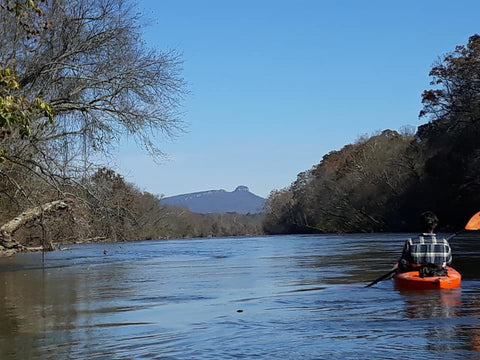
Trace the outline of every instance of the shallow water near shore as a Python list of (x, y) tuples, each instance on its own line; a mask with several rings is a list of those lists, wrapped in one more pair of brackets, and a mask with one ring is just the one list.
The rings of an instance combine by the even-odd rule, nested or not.
[(399, 292), (389, 280), (368, 288), (364, 286), (390, 270), (398, 258), (407, 234), (349, 234), (344, 235), (286, 236), (178, 240), (76, 245), (67, 250), (47, 253), (43, 262), (41, 253), (21, 254), (0, 260), (0, 359), (306, 359), (319, 359), (480, 358), (480, 270), (476, 266), (480, 257), (480, 241), (452, 241), (455, 268), (463, 274), (462, 289), (443, 291)]

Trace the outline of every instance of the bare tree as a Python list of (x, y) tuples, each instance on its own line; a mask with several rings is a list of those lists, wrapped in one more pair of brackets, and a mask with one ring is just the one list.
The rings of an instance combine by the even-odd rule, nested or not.
[[(179, 110), (187, 87), (181, 75), (182, 57), (177, 50), (160, 51), (148, 48), (142, 39), (143, 19), (130, 0), (48, 0), (28, 1), (0, 0), (0, 70), (5, 69), (0, 80), (8, 82), (8, 88), (2, 88), (7, 96), (13, 90), (15, 99), (24, 99), (29, 108), (21, 128), (12, 128), (8, 121), (0, 122), (0, 203), (9, 206), (0, 206), (0, 218), (7, 219), (12, 215), (9, 209), (13, 203), (19, 211), (71, 195), (78, 196), (88, 191), (89, 183), (83, 180), (104, 164), (99, 163), (102, 155), (108, 155), (125, 135), (135, 139), (138, 145), (155, 157), (162, 156), (159, 140), (179, 134), (183, 128)], [(1, 99), (8, 99), (0, 92)], [(98, 159), (93, 165), (90, 159)], [(22, 107), (17, 112), (21, 115)]]
[(58, 147), (60, 139), (66, 138), (71, 148), (82, 146), (85, 138), (90, 152), (107, 150), (109, 145), (114, 144), (125, 134), (131, 135), (149, 152), (156, 155), (161, 154), (155, 135), (172, 135), (181, 129), (178, 114), (179, 105), (185, 90), (185, 84), (180, 75), (182, 61), (179, 53), (173, 50), (162, 52), (147, 48), (141, 38), (141, 19), (134, 6), (127, 0), (51, 0), (41, 5), (45, 22), (49, 24), (34, 38), (24, 29), (10, 12), (0, 11), (0, 28), (3, 35), (0, 41), (0, 63), (14, 65), (18, 74), (20, 87), (27, 98), (40, 98), (51, 105), (56, 118), (55, 126), (44, 126), (43, 122), (37, 122), (37, 126), (32, 126), (32, 140), (39, 149)]

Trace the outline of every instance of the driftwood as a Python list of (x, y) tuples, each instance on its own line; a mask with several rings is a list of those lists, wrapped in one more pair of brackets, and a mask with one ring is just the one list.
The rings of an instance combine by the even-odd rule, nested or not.
[(0, 227), (0, 248), (3, 247), (9, 253), (23, 250), (25, 247), (13, 237), (15, 232), (26, 225), (31, 223), (42, 217), (57, 211), (63, 211), (69, 209), (69, 205), (65, 202), (61, 200), (57, 200), (29, 209)]

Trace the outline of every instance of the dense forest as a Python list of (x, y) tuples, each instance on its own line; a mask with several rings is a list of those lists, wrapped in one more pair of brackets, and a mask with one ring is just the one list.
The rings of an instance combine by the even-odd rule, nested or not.
[(264, 228), (267, 233), (342, 232), (413, 231), (417, 229), (416, 218), (421, 211), (430, 210), (437, 213), (441, 222), (440, 230), (455, 231), (462, 228), (471, 216), (479, 210), (480, 200), (480, 35), (472, 35), (466, 45), (461, 45), (435, 63), (430, 72), (432, 88), (424, 91), (422, 95), (423, 108), (419, 115), (420, 120), (426, 121), (416, 132), (407, 128), (399, 132), (390, 130), (363, 137), (337, 151), (333, 151), (323, 157), (320, 163), (299, 174), (296, 179), (288, 188), (273, 191), (267, 200)]
[(158, 145), (164, 137), (173, 137), (184, 129), (178, 113), (188, 89), (182, 75), (182, 56), (175, 50), (162, 51), (148, 48), (141, 39), (144, 21), (132, 2), (123, 0), (55, 0), (0, 0), (0, 158), (0, 241), (0, 250), (15, 252), (30, 247), (49, 247), (66, 242), (128, 240), (181, 237), (244, 235), (254, 235), (262, 232), (260, 216), (230, 214), (206, 215), (194, 214), (185, 209), (161, 206), (158, 196), (140, 191), (106, 166), (121, 140), (127, 137), (158, 160), (164, 155)]

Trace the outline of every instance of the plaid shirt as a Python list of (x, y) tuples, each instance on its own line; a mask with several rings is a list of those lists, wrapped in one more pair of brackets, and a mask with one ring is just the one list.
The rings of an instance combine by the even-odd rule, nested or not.
[(400, 261), (401, 263), (405, 264), (415, 265), (434, 264), (444, 266), (449, 265), (452, 261), (451, 249), (446, 239), (437, 240), (435, 234), (428, 234), (424, 233), (419, 235), (417, 239), (408, 239), (405, 243)]

